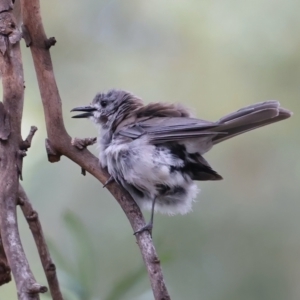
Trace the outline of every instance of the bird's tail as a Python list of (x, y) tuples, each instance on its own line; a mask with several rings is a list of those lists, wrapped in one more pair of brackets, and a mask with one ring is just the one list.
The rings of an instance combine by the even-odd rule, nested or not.
[(212, 139), (213, 145), (223, 141), (243, 133), (263, 126), (283, 120), (289, 118), (293, 113), (281, 107), (279, 102), (274, 100), (269, 101), (263, 102), (248, 106), (237, 111), (227, 115), (220, 119), (217, 123), (219, 126), (216, 127), (216, 130), (221, 133)]

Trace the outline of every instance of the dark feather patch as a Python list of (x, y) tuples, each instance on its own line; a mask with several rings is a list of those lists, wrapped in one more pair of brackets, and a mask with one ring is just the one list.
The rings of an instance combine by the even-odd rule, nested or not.
[(143, 191), (139, 189), (135, 186), (131, 184), (129, 184), (127, 183), (129, 189), (131, 189), (133, 193), (135, 193), (139, 198), (143, 198), (145, 196)]
[(173, 155), (180, 159), (184, 161), (183, 166), (171, 166), (170, 171), (171, 172), (179, 171), (184, 173), (190, 176), (192, 180), (206, 181), (207, 180), (219, 180), (223, 179), (217, 172), (213, 170), (206, 160), (198, 153), (187, 153), (186, 148), (183, 144), (173, 143), (167, 143), (167, 145)]
[(187, 192), (186, 191), (183, 187), (177, 185), (172, 187), (169, 186), (165, 184), (159, 184), (155, 185), (156, 189), (158, 192), (160, 196), (173, 195), (177, 194), (178, 195), (183, 195)]
[(162, 184), (156, 184), (155, 186), (157, 191), (160, 195), (164, 195), (168, 193), (168, 191), (169, 193), (171, 189), (168, 185)]

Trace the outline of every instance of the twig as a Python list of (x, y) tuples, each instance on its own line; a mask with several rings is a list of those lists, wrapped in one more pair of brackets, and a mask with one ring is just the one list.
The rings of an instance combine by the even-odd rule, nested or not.
[(83, 138), (85, 139), (74, 138), (71, 140), (71, 144), (76, 147), (80, 150), (82, 150), (88, 146), (93, 145), (96, 143), (97, 139), (98, 138), (95, 137), (91, 138)]
[[(54, 76), (53, 68), (49, 50), (45, 45), (46, 37), (43, 26), (40, 11), (40, 5), (38, 0), (21, 0), (24, 24), (27, 28), (31, 37), (32, 43), (30, 47), (34, 63), (44, 109), (47, 129), (48, 139), (51, 144), (52, 153), (56, 153), (56, 158), (60, 155), (64, 155), (75, 162), (82, 168), (97, 178), (103, 184), (107, 181), (110, 176), (107, 172), (99, 167), (98, 159), (87, 150), (85, 149), (81, 151), (71, 145), (71, 138), (66, 131), (63, 121), (61, 100)], [(170, 299), (164, 280), (159, 260), (151, 238), (148, 232), (144, 232), (136, 236), (137, 242), (141, 251), (148, 273), (155, 299), (164, 300)], [(140, 209), (128, 193), (116, 183), (108, 185), (108, 189), (118, 202), (125, 213), (132, 227), (134, 232), (144, 226), (145, 222)]]
[[(20, 46), (18, 41), (21, 37), (16, 25), (16, 22), (10, 11), (0, 11), (1, 44), (0, 65), (2, 77), (3, 91), (3, 106), (4, 114), (9, 120), (9, 133), (6, 139), (0, 141), (0, 155), (1, 159), (0, 166), (0, 220), (1, 236), (4, 250), (10, 267), (16, 283), (19, 300), (39, 300), (39, 292), (45, 292), (46, 288), (37, 284), (32, 273), (23, 249), (19, 234), (17, 221), (16, 208), (17, 197), (19, 182), (19, 176), (20, 168), (18, 151), (20, 151), (19, 146), (22, 140), (21, 135), (21, 123), (23, 107), (24, 90), (23, 83), (23, 71), (21, 57)], [(2, 0), (0, 8), (11, 6), (12, 0)], [(5, 1), (7, 5), (2, 6)]]
[(41, 224), (39, 220), (37, 212), (33, 210), (33, 208), (22, 186), (19, 184), (19, 203), (23, 213), (27, 221), (35, 241), (45, 274), (48, 282), (50, 292), (53, 300), (64, 300), (60, 290), (59, 284), (56, 273), (56, 269), (55, 265), (52, 260), (44, 237)]
[(57, 41), (56, 41), (55, 37), (52, 37), (48, 38), (45, 42), (45, 46), (48, 50), (49, 49), (56, 44)]
[(35, 133), (38, 129), (36, 126), (31, 126), (30, 131), (27, 137), (22, 143), (20, 147), (21, 150), (26, 150), (26, 151), (31, 147), (31, 143), (34, 135)]
[(58, 162), (60, 160), (61, 154), (57, 152), (55, 148), (52, 145), (49, 139), (46, 139), (45, 142), (45, 146), (48, 158), (48, 161), (53, 163), (54, 162)]

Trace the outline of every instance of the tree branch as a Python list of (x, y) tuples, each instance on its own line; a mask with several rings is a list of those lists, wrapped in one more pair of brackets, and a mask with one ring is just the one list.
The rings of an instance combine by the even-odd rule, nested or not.
[[(44, 45), (47, 40), (44, 30), (40, 10), (40, 5), (38, 0), (21, 0), (23, 16), (23, 21), (31, 38), (31, 43), (30, 47), (33, 59), (40, 91), (44, 109), (48, 138), (47, 145), (55, 159), (52, 162), (59, 159), (59, 155), (64, 155), (76, 163), (82, 168), (94, 176), (103, 184), (107, 181), (110, 175), (99, 167), (98, 159), (87, 150), (85, 149), (81, 151), (71, 144), (71, 138), (65, 129), (63, 121), (61, 100), (54, 76), (52, 63), (49, 48)], [(141, 251), (148, 273), (155, 299), (164, 300), (170, 299), (164, 280), (159, 260), (154, 246), (150, 234), (146, 231), (136, 236), (137, 242)], [(108, 189), (118, 202), (125, 213), (132, 227), (134, 232), (144, 226), (145, 222), (140, 209), (128, 193), (116, 183), (108, 185)]]
[(8, 263), (3, 246), (2, 241), (0, 236), (0, 286), (11, 281), (11, 270), (8, 264)]
[(37, 130), (37, 127), (35, 126), (31, 126), (30, 131), (26, 139), (22, 142), (21, 146), (21, 150), (26, 150), (26, 151), (31, 147), (31, 143), (34, 135)]
[(33, 208), (30, 202), (26, 193), (21, 185), (19, 185), (19, 204), (26, 219), (35, 241), (39, 254), (42, 264), (48, 283), (51, 295), (54, 300), (63, 300), (63, 298), (60, 289), (59, 284), (56, 273), (56, 269), (55, 265), (52, 260), (44, 237), (41, 224), (39, 220), (37, 212), (33, 210)]
[(0, 65), (2, 77), (3, 91), (3, 105), (1, 102), (1, 114), (5, 116), (4, 127), (5, 125), (4, 136), (2, 131), (0, 143), (0, 224), (3, 247), (10, 267), (16, 283), (19, 300), (39, 300), (39, 292), (44, 292), (48, 289), (37, 284), (31, 271), (23, 249), (19, 234), (17, 221), (16, 210), (17, 196), (19, 183), (20, 167), (22, 164), (22, 157), (19, 153), (22, 140), (21, 135), (21, 123), (23, 107), (24, 90), (23, 81), (23, 72), (19, 42), (21, 35), (17, 27), (17, 23), (10, 11), (12, 4), (11, 0), (1, 0), (0, 10), (4, 8), (9, 11), (0, 11)]

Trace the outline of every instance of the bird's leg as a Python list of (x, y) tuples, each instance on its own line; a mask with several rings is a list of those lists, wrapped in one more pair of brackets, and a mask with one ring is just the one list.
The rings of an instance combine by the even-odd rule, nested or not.
[(71, 142), (73, 146), (75, 146), (77, 149), (82, 150), (91, 145), (95, 144), (97, 142), (97, 138), (95, 137), (93, 138), (87, 138), (81, 139), (77, 138), (73, 138)]
[(104, 188), (110, 183), (114, 181), (114, 178), (111, 174), (110, 176), (104, 184), (103, 187)]
[(135, 232), (134, 231), (134, 235), (144, 232), (144, 231), (148, 231), (150, 234), (152, 238), (152, 233), (154, 218), (154, 211), (156, 199), (156, 197), (155, 197), (152, 202), (151, 215), (149, 223), (147, 224), (143, 227)]

